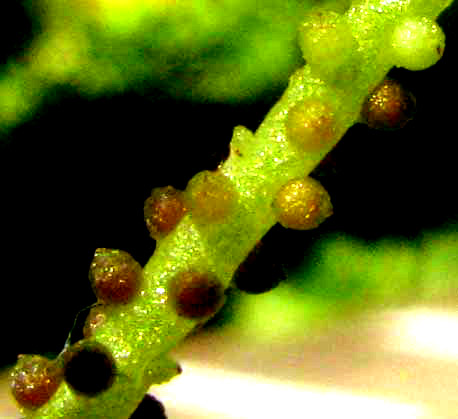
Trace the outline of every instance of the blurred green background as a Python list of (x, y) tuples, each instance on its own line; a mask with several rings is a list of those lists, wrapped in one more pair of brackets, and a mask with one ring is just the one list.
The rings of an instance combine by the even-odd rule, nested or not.
[[(227, 154), (233, 128), (242, 124), (254, 131), (287, 85), (288, 75), (303, 63), (295, 40), (295, 29), (303, 14), (319, 1), (181, 0), (46, 0), (5, 2), (1, 15), (0, 139), (2, 263), (4, 337), (2, 365), (14, 364), (18, 353), (59, 353), (79, 310), (95, 301), (86, 275), (96, 247), (120, 248), (129, 252), (144, 265), (156, 246), (143, 225), (143, 203), (153, 187), (169, 185), (182, 189), (197, 171), (215, 168)], [(287, 279), (274, 292), (252, 297), (230, 289), (227, 305), (208, 327), (222, 327), (230, 322), (262, 338), (285, 336), (331, 323), (335, 319), (368, 310), (420, 302), (457, 306), (458, 262), (456, 187), (456, 81), (457, 9), (455, 4), (439, 20), (448, 38), (444, 58), (431, 69), (415, 73), (396, 68), (390, 73), (417, 96), (417, 117), (399, 132), (377, 132), (359, 124), (351, 128), (323, 165), (313, 173), (330, 193), (335, 214), (314, 232), (288, 231), (276, 225), (264, 240), (267, 249), (287, 273)]]

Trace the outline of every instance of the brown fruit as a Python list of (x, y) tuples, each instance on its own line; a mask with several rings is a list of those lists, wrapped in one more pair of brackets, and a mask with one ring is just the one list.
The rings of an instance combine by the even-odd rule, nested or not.
[(177, 190), (171, 186), (167, 186), (153, 189), (150, 197), (145, 201), (144, 208), (144, 218), (148, 229), (152, 238), (158, 240), (172, 231), (187, 211), (187, 209), (184, 203), (182, 192)]
[(169, 290), (172, 303), (178, 315), (189, 318), (199, 319), (210, 316), (217, 312), (224, 302), (224, 289), (221, 283), (215, 275), (208, 273), (203, 273), (190, 271), (179, 273), (172, 282)]
[(136, 295), (140, 285), (142, 277), (142, 268), (128, 253), (121, 250), (101, 248), (97, 248), (89, 272), (89, 277), (96, 295), (99, 301), (105, 303), (127, 303)]
[(39, 355), (20, 355), (16, 366), (11, 374), (11, 389), (14, 397), (21, 406), (31, 409), (35, 409), (46, 403), (52, 396), (58, 388), (63, 376), (63, 370), (57, 362), (50, 360)]
[(363, 106), (361, 113), (363, 120), (371, 128), (386, 130), (393, 130), (401, 128), (406, 125), (407, 122), (412, 119), (415, 113), (416, 101), (412, 93), (403, 88), (399, 82), (390, 79), (386, 79), (379, 85), (378, 85), (367, 99)]

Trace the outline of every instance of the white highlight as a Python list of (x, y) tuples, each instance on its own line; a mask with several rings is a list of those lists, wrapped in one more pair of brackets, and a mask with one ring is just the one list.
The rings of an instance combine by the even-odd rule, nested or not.
[(399, 312), (395, 314), (394, 320), (394, 324), (390, 325), (387, 335), (384, 339), (384, 348), (391, 351), (405, 353), (411, 356), (417, 356), (450, 361), (458, 363), (458, 335), (456, 332), (458, 329), (458, 313), (443, 312), (426, 309), (417, 309), (406, 312)]
[(418, 419), (427, 417), (425, 410), (422, 406), (411, 405), (385, 399), (354, 394), (327, 388), (312, 387), (299, 383), (271, 380), (265, 377), (247, 375), (216, 369), (202, 368), (189, 364), (183, 364), (184, 373), (167, 384), (152, 388), (152, 393), (162, 401), (167, 408), (169, 419), (252, 419), (256, 418), (269, 419), (287, 418), (292, 419), (333, 419), (337, 418), (360, 419)]

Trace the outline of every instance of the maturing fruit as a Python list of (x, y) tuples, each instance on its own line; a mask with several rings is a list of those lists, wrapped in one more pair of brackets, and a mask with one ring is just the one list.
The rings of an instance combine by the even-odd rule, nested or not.
[(307, 178), (291, 180), (281, 187), (275, 197), (273, 205), (276, 212), (278, 222), (284, 227), (300, 230), (309, 230), (317, 227), (327, 218), (333, 213), (332, 206), (329, 195), (319, 182), (312, 178), (308, 177)]
[(218, 171), (203, 171), (196, 174), (190, 181), (186, 189), (186, 197), (190, 207), (193, 219), (203, 223), (220, 222), (224, 222), (235, 206), (237, 194), (230, 180), (225, 175)]
[(182, 191), (177, 190), (171, 186), (167, 186), (153, 189), (150, 197), (145, 201), (144, 208), (144, 218), (148, 229), (152, 238), (158, 240), (171, 232), (175, 227), (187, 211), (184, 201)]
[(17, 364), (11, 374), (11, 390), (14, 397), (19, 404), (23, 407), (31, 409), (35, 409), (46, 403), (52, 396), (58, 388), (63, 376), (63, 370), (59, 362), (50, 360), (39, 355), (20, 355)]
[(332, 83), (349, 82), (354, 75), (358, 56), (356, 52), (358, 47), (349, 22), (342, 14), (330, 10), (326, 11), (314, 11), (307, 13), (299, 29), (298, 36), (298, 42), (305, 60), (308, 65), (310, 65), (312, 73), (322, 79)]
[(105, 303), (126, 303), (132, 299), (137, 293), (142, 279), (142, 268), (128, 253), (121, 250), (114, 249), (98, 248), (95, 253), (90, 269), (89, 278), (91, 282), (95, 293), (99, 301)]
[(189, 271), (179, 273), (171, 283), (169, 290), (171, 302), (178, 315), (185, 317), (197, 319), (207, 317), (213, 315), (223, 305), (224, 299), (224, 287), (216, 276), (210, 273), (205, 273)]
[(399, 82), (389, 79), (385, 79), (382, 83), (378, 85), (367, 99), (362, 108), (361, 115), (363, 120), (371, 128), (387, 130), (393, 130), (401, 128), (414, 116), (416, 109), (416, 100), (412, 93), (403, 88)]
[(317, 100), (309, 99), (297, 103), (289, 109), (285, 124), (286, 138), (303, 152), (313, 152), (320, 151), (336, 140), (336, 129), (335, 122), (332, 110), (328, 106)]

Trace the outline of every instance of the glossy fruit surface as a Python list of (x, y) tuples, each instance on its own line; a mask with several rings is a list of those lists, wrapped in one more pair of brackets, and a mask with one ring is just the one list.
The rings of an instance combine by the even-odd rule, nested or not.
[(329, 195), (319, 182), (312, 178), (308, 177), (303, 179), (296, 179), (288, 182), (277, 192), (274, 203), (274, 207), (277, 213), (279, 223), (286, 228), (290, 228), (300, 230), (308, 230), (318, 227), (325, 219), (331, 215), (333, 211)]
[(180, 316), (191, 318), (204, 318), (214, 314), (222, 305), (224, 300), (224, 289), (220, 281), (213, 275), (209, 273), (191, 272), (179, 273), (172, 283), (170, 289), (171, 300), (174, 305), (175, 309)]
[(363, 105), (361, 116), (370, 128), (386, 130), (393, 130), (401, 128), (414, 116), (416, 108), (416, 100), (412, 93), (403, 88), (396, 80), (386, 79), (378, 86), (374, 90)]
[(184, 203), (182, 192), (177, 190), (171, 186), (167, 186), (153, 189), (150, 197), (145, 201), (144, 208), (144, 218), (148, 229), (152, 238), (158, 240), (172, 231), (186, 212), (187, 209)]
[(126, 303), (132, 299), (136, 294), (142, 278), (142, 268), (128, 253), (121, 250), (113, 249), (100, 248), (96, 250), (90, 269), (89, 278), (93, 287), (94, 291), (100, 302), (107, 303)]
[(50, 360), (39, 355), (20, 355), (16, 366), (11, 375), (11, 389), (14, 397), (21, 406), (31, 409), (37, 408), (43, 405), (50, 399), (57, 389), (62, 379), (62, 371), (57, 362)]

